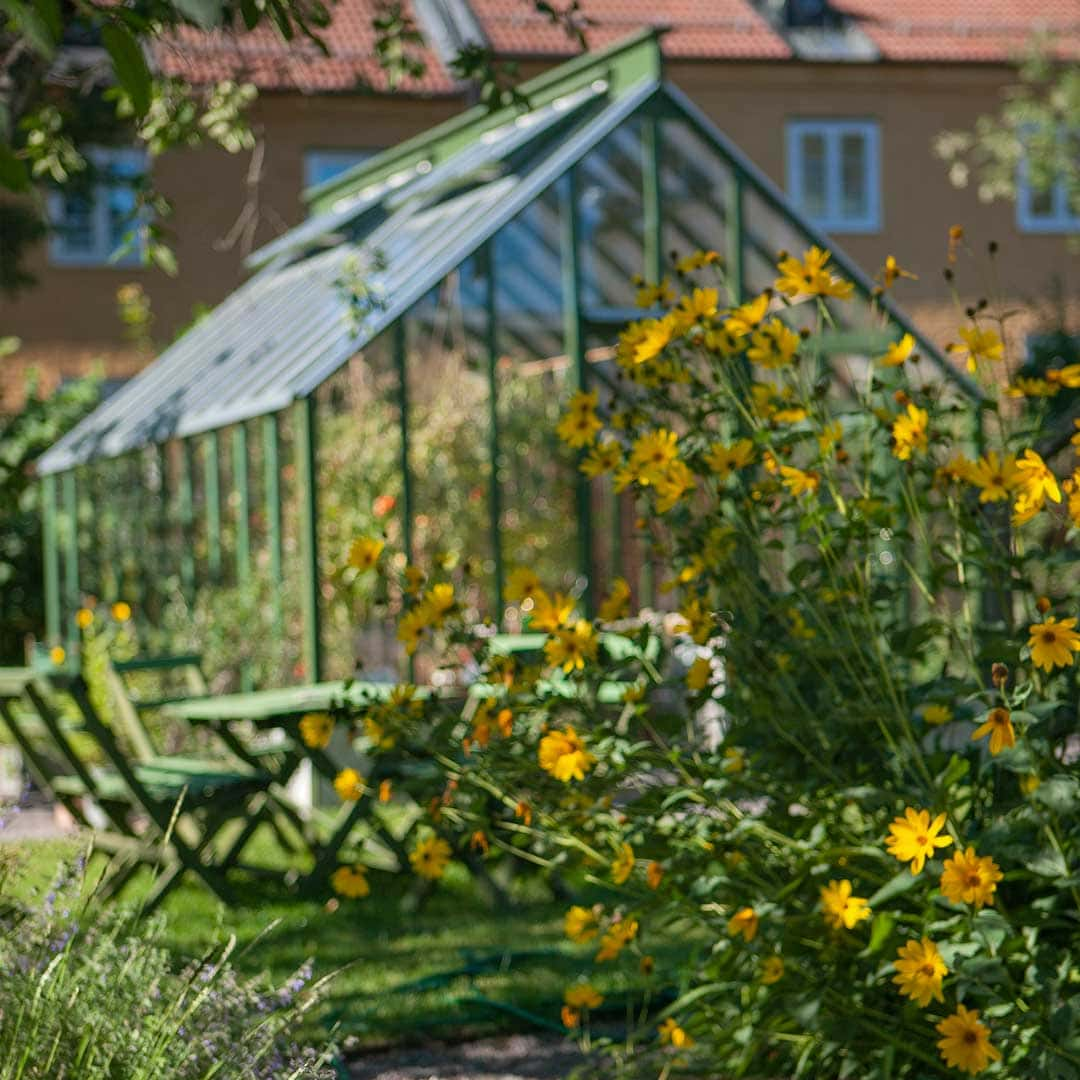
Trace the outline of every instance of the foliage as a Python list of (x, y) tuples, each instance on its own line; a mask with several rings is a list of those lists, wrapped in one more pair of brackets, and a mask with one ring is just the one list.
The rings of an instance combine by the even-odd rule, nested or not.
[(98, 403), (99, 379), (91, 378), (64, 383), (50, 398), (39, 398), (36, 380), (32, 375), (26, 387), (26, 404), (21, 413), (0, 417), (0, 663), (17, 664), (24, 660), (24, 639), (30, 634), (43, 638), (44, 614), (40, 487), (32, 474), (31, 463)]
[[(428, 838), (442, 836), (456, 853), (500, 851), (608, 884), (618, 899), (568, 911), (565, 931), (598, 970), (640, 968), (651, 980), (625, 1038), (605, 1043), (619, 1075), (698, 1075), (720, 1065), (733, 1076), (894, 1078), (968, 1074), (1080, 1077), (1080, 1015), (1075, 1008), (1080, 936), (1080, 786), (1077, 775), (1076, 580), (1071, 544), (1080, 525), (1080, 470), (1049, 455), (1070, 438), (1047, 421), (1049, 404), (1080, 387), (1080, 366), (1051, 366), (1037, 378), (1018, 377), (1004, 342), (1004, 308), (972, 308), (949, 353), (975, 376), (967, 383), (899, 337), (875, 359), (823, 354), (833, 310), (853, 292), (815, 248), (801, 259), (781, 255), (775, 287), (743, 304), (722, 305), (723, 262), (707, 251), (679, 263), (684, 294), (663, 315), (630, 325), (615, 350), (623, 381), (618, 395), (576, 394), (558, 428), (592, 473), (612, 472), (616, 487), (636, 492), (649, 536), (669, 567), (679, 614), (629, 616), (631, 589), (620, 588), (591, 619), (524, 566), (510, 577), (508, 595), (545, 634), (542, 657), (513, 659), (488, 651), (454, 582), (436, 567), (402, 577), (394, 558), (381, 555), (380, 573), (407, 598), (398, 633), (410, 651), (431, 646), (445, 659), (436, 686), (471, 685), (466, 705), (453, 689), (418, 700), (408, 691), (352, 717), (372, 754), (424, 753), (442, 766), (429, 803)], [(671, 969), (654, 958), (654, 942), (673, 936), (705, 945)], [(564, 1022), (588, 1038), (588, 988), (570, 988)], [(891, 258), (879, 278), (886, 290), (903, 276)]]
[(950, 178), (956, 187), (966, 187), (974, 179), (980, 200), (1016, 199), (1018, 170), (1023, 162), (1032, 190), (1043, 193), (1059, 182), (1064, 182), (1073, 211), (1080, 208), (1080, 158), (1077, 145), (1077, 132), (1080, 127), (1080, 65), (1056, 63), (1037, 48), (1026, 60), (1020, 71), (1021, 84), (1011, 89), (998, 114), (980, 116), (972, 131), (943, 132), (934, 143), (938, 155), (948, 166)]
[(85, 893), (81, 859), (73, 865), (63, 865), (45, 897), (29, 908), (0, 891), (0, 1075), (7, 1080), (77, 1076), (86, 1080), (153, 1077), (204, 1078), (212, 1075), (260, 1078), (327, 1078), (334, 1075), (321, 1055), (290, 1046), (289, 1035), (299, 1018), (318, 1000), (319, 987), (309, 987), (310, 968), (301, 968), (280, 986), (268, 985), (264, 979), (239, 977), (232, 963), (236, 943), (218, 944), (179, 971), (165, 945), (169, 925), (163, 916), (145, 918), (116, 907), (102, 912)]

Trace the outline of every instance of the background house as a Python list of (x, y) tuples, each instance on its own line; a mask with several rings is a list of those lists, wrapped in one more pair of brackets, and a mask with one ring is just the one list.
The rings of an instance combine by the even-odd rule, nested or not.
[[(602, 46), (644, 25), (661, 22), (671, 28), (664, 41), (668, 75), (810, 216), (870, 270), (891, 253), (919, 279), (904, 283), (901, 300), (931, 337), (947, 342), (961, 316), (941, 279), (948, 227), (960, 223), (978, 258), (960, 268), (958, 284), (963, 303), (988, 293), (993, 285), (984, 253), (990, 239), (1000, 244), (996, 278), (1002, 291), (1036, 311), (1017, 333), (1075, 320), (1080, 271), (1063, 235), (1080, 231), (1061, 190), (1039, 195), (1022, 189), (1018, 204), (981, 204), (972, 189), (955, 190), (932, 150), (932, 138), (944, 129), (970, 127), (978, 115), (994, 110), (1016, 78), (1015, 59), (1031, 36), (1040, 32), (1061, 56), (1080, 57), (1080, 16), (1054, 0), (956, 0), (944, 6), (923, 0), (687, 0), (658, 6), (638, 0), (584, 0), (589, 46)], [(413, 0), (410, 10), (426, 38), (424, 75), (407, 79), (392, 93), (373, 53), (372, 0), (340, 0), (327, 36), (329, 59), (303, 41), (285, 45), (268, 31), (239, 37), (190, 31), (155, 50), (159, 69), (201, 83), (228, 78), (256, 83), (261, 93), (251, 118), (265, 145), (256, 176), (248, 154), (230, 156), (215, 148), (175, 152), (155, 163), (155, 183), (175, 206), (180, 277), (172, 279), (128, 261), (109, 262), (131, 210), (130, 176), (144, 166), (137, 151), (101, 148), (96, 162), (104, 178), (90, 194), (53, 197), (54, 233), (32, 259), (39, 286), (2, 304), (4, 332), (19, 335), (25, 347), (0, 370), (0, 408), (18, 407), (26, 366), (42, 369), (44, 389), (103, 360), (109, 377), (124, 379), (150, 358), (123, 338), (115, 291), (124, 282), (140, 282), (153, 303), (155, 336), (166, 341), (203, 305), (217, 303), (245, 276), (244, 255), (304, 217), (303, 190), (463, 109), (471, 89), (454, 79), (449, 63), (465, 42), (480, 41), (529, 75), (571, 56), (579, 46), (522, 0)], [(585, 207), (598, 223), (618, 206)], [(245, 213), (251, 229), (235, 227)]]

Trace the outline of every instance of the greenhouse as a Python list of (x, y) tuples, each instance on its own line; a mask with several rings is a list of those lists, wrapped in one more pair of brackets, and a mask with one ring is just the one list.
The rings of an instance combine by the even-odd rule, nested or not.
[(948, 379), (964, 380), (848, 259), (798, 215), (783, 195), (678, 88), (664, 80), (657, 33), (647, 31), (600, 53), (582, 56), (523, 85), (518, 101), (496, 112), (480, 106), (308, 192), (309, 219), (249, 257), (252, 278), (54, 446), (38, 463), (44, 489), (48, 642), (78, 650), (74, 616), (86, 596), (129, 600), (142, 624), (166, 636), (199, 606), (221, 614), (233, 639), (259, 637), (296, 646), (276, 667), (245, 659), (245, 683), (270, 685), (350, 675), (360, 656), (368, 669), (401, 663), (391, 631), (356, 640), (354, 610), (330, 610), (352, 585), (341, 569), (357, 525), (380, 531), (392, 549), (415, 561), (479, 554), (470, 601), (479, 617), (503, 623), (503, 582), (513, 565), (536, 565), (591, 609), (613, 576), (626, 576), (642, 604), (657, 603), (659, 575), (629, 494), (587, 482), (552, 432), (560, 403), (573, 388), (598, 388), (604, 402), (623, 392), (612, 357), (619, 330), (644, 313), (635, 304), (640, 282), (657, 283), (671, 273), (673, 257), (704, 248), (720, 252), (733, 305), (773, 283), (776, 252), (827, 246), (862, 300), (836, 308), (834, 328), (818, 342), (817, 355), (855, 371), (882, 334), (871, 329), (873, 308), (887, 310), (896, 333), (909, 332)]

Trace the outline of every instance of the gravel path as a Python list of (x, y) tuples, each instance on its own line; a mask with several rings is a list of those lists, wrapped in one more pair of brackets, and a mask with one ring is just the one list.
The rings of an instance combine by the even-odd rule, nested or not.
[(381, 1051), (360, 1057), (351, 1062), (351, 1080), (562, 1080), (584, 1062), (576, 1045), (564, 1038), (520, 1034), (485, 1039), (459, 1044), (433, 1043), (420, 1047)]

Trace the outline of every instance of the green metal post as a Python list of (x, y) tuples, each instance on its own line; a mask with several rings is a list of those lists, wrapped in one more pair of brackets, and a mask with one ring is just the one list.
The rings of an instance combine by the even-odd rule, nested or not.
[(284, 620), (282, 595), (284, 584), (282, 544), (282, 524), (279, 447), (279, 415), (275, 413), (264, 416), (262, 422), (264, 479), (264, 492), (267, 521), (267, 540), (269, 551), (269, 565), (272, 589), (273, 631), (275, 639), (282, 639), (284, 631)]
[(180, 570), (182, 588), (185, 599), (189, 605), (194, 603), (196, 586), (196, 571), (194, 549), (193, 447), (189, 439), (183, 439), (180, 448), (180, 469), (178, 486), (179, 512)]
[(742, 304), (745, 294), (744, 269), (744, 180), (741, 171), (732, 165), (730, 181), (726, 191), (725, 205), (726, 243), (726, 273), (730, 295), (730, 301), (735, 304)]
[(311, 681), (320, 681), (322, 673), (317, 528), (317, 475), (316, 460), (317, 410), (314, 396), (307, 396), (294, 404), (295, 446), (300, 516), (300, 548), (302, 575), (301, 596), (303, 619), (303, 655), (306, 678)]
[[(560, 188), (562, 236), (561, 251), (562, 275), (562, 297), (564, 324), (564, 347), (572, 366), (575, 385), (578, 390), (587, 390), (588, 377), (581, 309), (580, 233), (578, 211), (579, 192), (576, 168), (571, 168), (564, 177)], [(595, 606), (593, 575), (593, 553), (590, 486), (588, 479), (576, 469), (576, 495), (578, 526), (578, 571), (585, 581), (584, 604), (587, 617), (592, 617)]]
[(56, 477), (50, 474), (42, 478), (42, 509), (43, 559), (46, 627), (46, 638), (51, 643), (57, 643), (60, 633), (60, 620), (59, 553), (57, 536)]
[(235, 530), (235, 560), (236, 578), (238, 585), (245, 586), (249, 583), (251, 555), (250, 540), (250, 518), (251, 506), (249, 482), (247, 431), (245, 424), (241, 422), (233, 427), (231, 444), (232, 450), (232, 471), (233, 485), (237, 496)]
[(642, 135), (642, 168), (644, 232), (644, 275), (648, 283), (658, 284), (663, 276), (664, 261), (661, 163), (662, 153), (662, 120), (654, 115), (646, 115), (643, 120)]
[(218, 435), (215, 431), (207, 434), (203, 442), (204, 458), (204, 497), (206, 520), (208, 577), (213, 584), (220, 583), (222, 567), (220, 485), (220, 472)]
[(412, 474), (410, 464), (410, 443), (409, 400), (407, 376), (407, 328), (403, 317), (393, 325), (393, 352), (397, 372), (400, 436), (400, 458), (402, 477), (402, 532), (403, 548), (408, 561), (412, 562), (415, 554), (413, 548), (413, 527), (414, 515)]
[(80, 603), (78, 508), (78, 497), (75, 472), (72, 468), (61, 476), (61, 494), (63, 505), (64, 530), (63, 535), (63, 636), (69, 644), (78, 640), (73, 620), (74, 614)]
[[(165, 444), (161, 443), (155, 445), (155, 460), (158, 479), (157, 503), (155, 512), (153, 544), (149, 548), (155, 567), (162, 568), (161, 572), (152, 573), (148, 575), (155, 605), (164, 603), (165, 595), (160, 585), (162, 572), (168, 572), (165, 568), (171, 569), (174, 564), (172, 559), (170, 519), (171, 503), (169, 487), (168, 462), (168, 454)], [(155, 606), (156, 613), (160, 616), (160, 608)]]
[(495, 273), (494, 245), (489, 242), (485, 249), (486, 285), (486, 332), (489, 426), (489, 459), (491, 472), (489, 482), (489, 527), (494, 569), (493, 592), (493, 610), (498, 628), (502, 629), (504, 602), (504, 572), (501, 531), (502, 509), (500, 478), (500, 438), (498, 408), (498, 385), (497, 374), (498, 352), (497, 313), (497, 291)]

